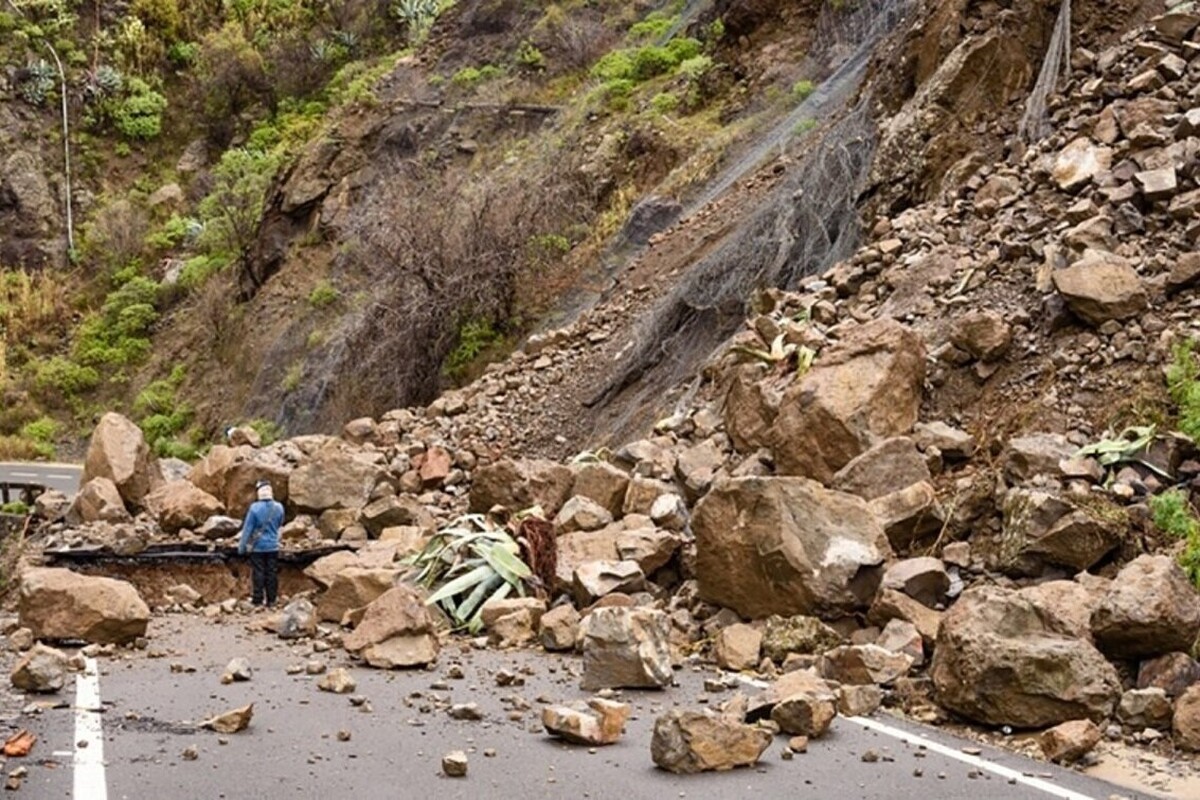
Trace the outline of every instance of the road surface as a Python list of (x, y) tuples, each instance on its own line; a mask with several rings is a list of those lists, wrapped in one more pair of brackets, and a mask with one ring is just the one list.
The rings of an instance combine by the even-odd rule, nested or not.
[(39, 462), (0, 462), (0, 483), (39, 485), (49, 489), (54, 489), (64, 493), (69, 498), (74, 497), (78, 490), (83, 469), (80, 465)]
[[(7, 771), (23, 762), (30, 771), (15, 799), (70, 798), (77, 800), (341, 798), (392, 800), (399, 798), (690, 798), (812, 798), (816, 800), (1012, 800), (1146, 798), (1151, 796), (985, 746), (978, 757), (962, 752), (975, 744), (882, 714), (865, 721), (838, 719), (831, 732), (788, 761), (781, 756), (788, 739), (778, 736), (758, 767), (690, 776), (671, 775), (653, 767), (649, 747), (654, 717), (675, 705), (694, 708), (717, 704), (727, 695), (704, 693), (702, 681), (713, 673), (690, 668), (677, 672), (678, 686), (659, 692), (625, 692), (621, 697), (636, 709), (623, 739), (611, 747), (588, 749), (547, 738), (539, 723), (541, 704), (587, 697), (578, 688), (579, 659), (523, 652), (478, 651), (457, 643), (443, 650), (436, 669), (391, 673), (352, 666), (339, 648), (317, 653), (311, 643), (287, 644), (268, 634), (245, 630), (246, 616), (217, 621), (182, 615), (154, 619), (149, 650), (96, 661), (97, 670), (59, 694), (60, 707), (8, 719), (8, 728), (27, 727), (40, 737), (29, 758), (8, 760)], [(311, 660), (332, 666), (350, 666), (366, 706), (354, 706), (352, 697), (317, 691), (317, 677), (286, 671)], [(186, 724), (252, 702), (256, 704), (253, 723), (242, 733), (222, 736)], [(469, 753), (469, 776), (453, 780), (440, 775), (441, 756), (455, 749)], [(251, 681), (223, 685), (219, 679), (229, 659), (244, 655), (255, 670)], [(452, 721), (444, 711), (444, 703), (477, 703), (486, 715), (481, 721)], [(499, 688), (494, 677), (501, 668), (519, 674), (527, 684)], [(877, 762), (862, 761), (868, 749), (879, 755)], [(461, 680), (449, 674), (453, 664), (461, 664)]]

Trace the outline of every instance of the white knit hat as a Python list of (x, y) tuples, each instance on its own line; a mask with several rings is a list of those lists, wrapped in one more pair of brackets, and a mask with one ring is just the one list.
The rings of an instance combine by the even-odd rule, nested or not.
[(273, 500), (273, 490), (271, 484), (265, 480), (260, 480), (257, 484), (257, 500)]

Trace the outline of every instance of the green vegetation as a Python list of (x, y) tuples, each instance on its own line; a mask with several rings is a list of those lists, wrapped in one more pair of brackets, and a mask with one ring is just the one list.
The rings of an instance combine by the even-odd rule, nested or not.
[(465, 322), (459, 327), (457, 344), (443, 363), (443, 373), (452, 378), (461, 377), (472, 363), (488, 348), (502, 342), (504, 336), (495, 329), (491, 321), (484, 319), (473, 319)]
[(332, 304), (338, 300), (340, 296), (340, 292), (327, 280), (322, 280), (313, 288), (309, 295), (308, 300), (309, 304), (315, 309), (322, 309)]
[(667, 92), (663, 92), (654, 96), (651, 101), (651, 107), (657, 112), (661, 114), (668, 114), (676, 110), (680, 103), (679, 97), (673, 93)]
[(791, 92), (793, 99), (798, 102), (802, 102), (810, 97), (817, 87), (809, 80), (801, 80), (792, 85)]
[(526, 594), (526, 583), (534, 576), (528, 565), (521, 559), (519, 544), (503, 529), (495, 527), (481, 515), (470, 515), (461, 518), (435, 534), (423, 550), (412, 558), (410, 563), (418, 569), (417, 582), (433, 591), (425, 602), (430, 605), (439, 604), (456, 627), (477, 633), (482, 627), (481, 610), (486, 601), (502, 599), (515, 592), (519, 597)]
[(60, 431), (61, 427), (53, 418), (43, 416), (36, 420), (30, 422), (23, 426), (20, 432), (22, 437), (32, 443), (38, 457), (49, 460), (55, 458), (55, 440)]
[(545, 57), (541, 50), (528, 40), (526, 40), (521, 43), (516, 52), (514, 58), (515, 63), (519, 66), (526, 69), (535, 71), (544, 69), (546, 64)]
[(11, 501), (11, 502), (0, 505), (0, 513), (21, 516), (25, 516), (31, 513), (31, 507), (22, 501)]
[(471, 66), (462, 68), (452, 76), (450, 80), (454, 85), (464, 88), (469, 88), (504, 75), (502, 69), (494, 65), (486, 64), (480, 67)]
[(1174, 489), (1155, 496), (1150, 499), (1150, 506), (1154, 523), (1160, 529), (1171, 536), (1184, 542), (1184, 547), (1179, 557), (1179, 563), (1193, 583), (1200, 589), (1200, 521), (1188, 500), (1187, 496), (1182, 490)]
[(1174, 347), (1173, 361), (1168, 369), (1167, 376), (1168, 390), (1171, 398), (1178, 408), (1178, 429), (1195, 441), (1200, 442), (1200, 370), (1195, 353), (1195, 342), (1190, 339)]
[(193, 461), (198, 455), (197, 443), (201, 436), (199, 431), (190, 431), (186, 437), (180, 438), (188, 429), (193, 417), (193, 411), (188, 404), (178, 399), (178, 390), (186, 376), (185, 368), (180, 365), (175, 367), (167, 378), (151, 382), (134, 399), (134, 410), (140, 419), (139, 424), (153, 452), (160, 457), (174, 457)]
[(257, 418), (248, 421), (244, 424), (257, 432), (263, 446), (269, 445), (279, 440), (283, 437), (284, 433), (283, 429), (278, 425), (272, 421)]
[(111, 116), (115, 127), (123, 134), (132, 139), (148, 140), (156, 138), (162, 131), (162, 116), (167, 107), (167, 100), (163, 95), (153, 90), (145, 81), (135, 78), (129, 81), (125, 96), (111, 109)]

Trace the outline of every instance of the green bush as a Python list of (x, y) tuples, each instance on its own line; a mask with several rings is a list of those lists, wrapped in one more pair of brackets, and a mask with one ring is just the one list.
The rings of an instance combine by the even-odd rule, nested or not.
[(695, 57), (701, 54), (703, 50), (703, 45), (699, 40), (692, 38), (685, 37), (673, 39), (665, 46), (672, 59), (672, 68), (678, 65), (684, 61)]
[(115, 126), (123, 134), (133, 139), (147, 140), (155, 138), (161, 133), (162, 115), (168, 104), (165, 97), (152, 89), (145, 81), (132, 77), (127, 83), (127, 94), (117, 105), (112, 114)]
[(678, 95), (667, 92), (655, 95), (651, 101), (651, 107), (657, 112), (661, 114), (667, 114), (675, 110), (679, 105), (680, 101)]
[(648, 15), (645, 20), (636, 23), (630, 27), (629, 34), (633, 39), (658, 39), (664, 36), (675, 22), (677, 17), (668, 17), (662, 12), (655, 11)]
[(616, 80), (632, 80), (635, 72), (631, 52), (626, 50), (613, 50), (601, 58), (590, 70), (590, 75), (607, 83)]
[(14, 501), (0, 505), (0, 513), (21, 516), (26, 516), (31, 513), (31, 508), (25, 503), (21, 501)]
[(797, 102), (802, 102), (812, 95), (816, 88), (812, 81), (806, 80), (801, 80), (793, 84), (791, 91), (792, 96)]
[(1200, 442), (1200, 369), (1195, 356), (1195, 342), (1190, 339), (1177, 345), (1173, 352), (1173, 360), (1167, 371), (1167, 379), (1169, 395), (1178, 408), (1178, 429), (1195, 441)]
[(244, 423), (258, 433), (262, 444), (265, 446), (269, 445), (279, 440), (283, 437), (284, 433), (283, 429), (273, 421), (262, 419), (253, 419)]
[(522, 42), (518, 48), (514, 57), (515, 62), (521, 67), (532, 70), (540, 70), (545, 68), (545, 57), (541, 50), (527, 40)]
[(484, 65), (480, 67), (463, 67), (451, 77), (451, 83), (464, 88), (468, 88), (500, 76), (504, 73), (500, 68), (493, 65)]
[(159, 317), (155, 306), (159, 290), (158, 284), (148, 278), (137, 276), (127, 280), (107, 296), (101, 310), (85, 319), (78, 330), (74, 347), (74, 357), (80, 364), (91, 367), (132, 365), (140, 361), (149, 353), (151, 346), (148, 332)]
[(55, 454), (54, 441), (59, 432), (61, 426), (54, 419), (47, 417), (42, 417), (24, 425), (19, 434), (34, 443), (39, 456), (48, 459), (54, 458)]
[(493, 326), (489, 319), (474, 319), (464, 322), (460, 327), (458, 333), (458, 342), (444, 362), (443, 371), (447, 376), (460, 377), (475, 359), (488, 347), (503, 341), (503, 337)]
[(636, 51), (633, 55), (633, 77), (640, 81), (644, 81), (672, 70), (679, 62), (667, 47), (647, 46)]
[(52, 390), (67, 398), (73, 397), (97, 387), (100, 383), (100, 376), (97, 370), (89, 366), (85, 366), (60, 356), (56, 356), (35, 367), (35, 385), (42, 391)]
[(691, 81), (698, 81), (712, 68), (713, 64), (712, 58), (706, 55), (699, 55), (683, 60), (680, 64), (678, 70), (679, 74)]
[(1172, 536), (1184, 541), (1184, 548), (1178, 559), (1180, 565), (1193, 583), (1200, 589), (1200, 522), (1191, 506), (1187, 496), (1183, 491), (1176, 489), (1165, 492), (1151, 498), (1150, 505), (1153, 521), (1157, 527)]
[(310, 293), (308, 300), (309, 304), (315, 309), (325, 308), (338, 300), (341, 294), (329, 281), (321, 280), (313, 289)]
[(160, 457), (175, 457), (190, 460), (197, 456), (195, 444), (179, 440), (179, 435), (186, 430), (193, 417), (193, 410), (188, 404), (178, 399), (178, 390), (187, 375), (183, 365), (177, 365), (167, 378), (152, 381), (134, 399), (134, 411), (141, 417), (139, 424), (151, 449)]

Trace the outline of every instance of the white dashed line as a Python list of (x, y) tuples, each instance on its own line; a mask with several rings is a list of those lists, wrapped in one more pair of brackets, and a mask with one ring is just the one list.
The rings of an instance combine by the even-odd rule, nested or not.
[(107, 800), (107, 790), (103, 749), (103, 730), (98, 668), (95, 658), (87, 658), (85, 669), (77, 676), (75, 708), (75, 734), (73, 800)]
[(851, 722), (867, 729), (881, 733), (924, 748), (929, 751), (970, 765), (978, 769), (985, 770), (1007, 779), (1011, 782), (1035, 789), (1064, 800), (1095, 800), (1090, 796), (1068, 789), (1038, 778), (1028, 776), (1017, 770), (999, 765), (977, 756), (971, 755), (910, 732), (884, 724), (876, 720), (862, 717), (841, 717), (846, 721)]

